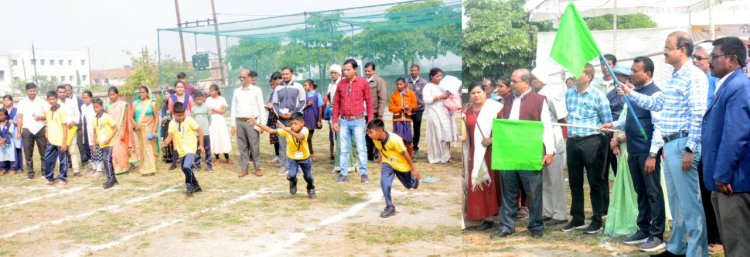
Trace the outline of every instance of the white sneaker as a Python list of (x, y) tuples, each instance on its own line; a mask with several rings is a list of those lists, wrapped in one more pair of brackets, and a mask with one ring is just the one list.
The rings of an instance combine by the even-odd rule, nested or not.
[(277, 156), (276, 156), (271, 160), (272, 164), (273, 162), (277, 162), (281, 159)]

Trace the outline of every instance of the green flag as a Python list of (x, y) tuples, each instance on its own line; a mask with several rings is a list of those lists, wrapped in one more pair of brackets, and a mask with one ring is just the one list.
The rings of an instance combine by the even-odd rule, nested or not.
[(542, 134), (543, 136), (543, 123), (538, 121), (496, 119), (493, 121), (492, 134), (492, 156), (491, 169), (505, 171), (526, 170), (541, 171), (542, 167), (543, 147)]
[(582, 74), (584, 65), (594, 58), (600, 55), (601, 53), (586, 24), (578, 12), (573, 3), (569, 3), (561, 18), (560, 22), (550, 54), (551, 58), (572, 73), (576, 78)]

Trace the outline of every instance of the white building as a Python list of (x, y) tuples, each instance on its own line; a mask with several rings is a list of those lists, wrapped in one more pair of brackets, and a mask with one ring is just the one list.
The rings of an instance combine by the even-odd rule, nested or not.
[(0, 95), (8, 94), (12, 92), (13, 80), (11, 74), (11, 64), (10, 59), (6, 56), (0, 56)]
[(39, 76), (45, 76), (51, 81), (55, 81), (60, 84), (70, 84), (75, 88), (79, 88), (89, 84), (90, 77), (89, 70), (89, 59), (86, 51), (56, 51), (36, 50), (34, 54), (29, 50), (19, 50), (10, 52), (7, 56), (10, 66), (10, 75), (11, 81), (18, 80), (32, 81), (35, 74)]

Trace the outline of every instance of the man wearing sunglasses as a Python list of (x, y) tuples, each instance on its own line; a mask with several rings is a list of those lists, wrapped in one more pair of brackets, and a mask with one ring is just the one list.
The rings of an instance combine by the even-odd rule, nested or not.
[(709, 82), (708, 99), (708, 105), (710, 105), (713, 99), (715, 88), (715, 84), (718, 79), (711, 74), (710, 67), (709, 59), (708, 54), (709, 56), (710, 49), (706, 49), (701, 46), (696, 46), (692, 56), (691, 55), (692, 63), (706, 74)]

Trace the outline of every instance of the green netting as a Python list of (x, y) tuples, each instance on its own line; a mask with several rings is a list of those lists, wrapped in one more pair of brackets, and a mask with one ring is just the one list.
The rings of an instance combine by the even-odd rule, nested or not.
[[(189, 71), (189, 79), (201, 89), (212, 83), (225, 84), (224, 93), (230, 93), (239, 83), (237, 77), (241, 69), (251, 69), (259, 73), (258, 83), (266, 95), (270, 92), (267, 81), (272, 73), (284, 66), (295, 68), (295, 80), (314, 79), (319, 86), (318, 91), (325, 94), (330, 81), (328, 68), (332, 63), (341, 64), (345, 59), (354, 58), (363, 66), (367, 62), (376, 63), (378, 75), (384, 78), (388, 84), (387, 97), (394, 90), (396, 77), (406, 77), (410, 66), (415, 63), (421, 67), (421, 77), (425, 79), (430, 68), (439, 66), (446, 74), (461, 78), (461, 0), (436, 1), (428, 0), (375, 5), (335, 10), (311, 12), (218, 23), (215, 29), (213, 24), (202, 23), (198, 26), (158, 29), (159, 43), (159, 79), (163, 89), (170, 87), (174, 80), (164, 67), (165, 63), (174, 63), (179, 55), (179, 31), (183, 34), (188, 62), (193, 54), (202, 50), (211, 52), (210, 61), (215, 63), (211, 71)], [(220, 37), (225, 75), (219, 76), (216, 51), (216, 35)], [(365, 74), (360, 70), (360, 77)]]

